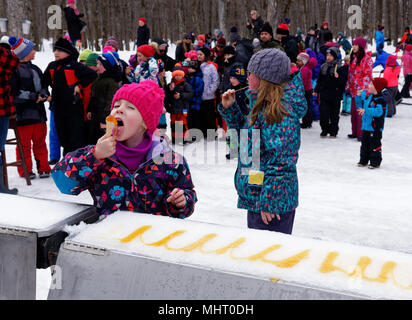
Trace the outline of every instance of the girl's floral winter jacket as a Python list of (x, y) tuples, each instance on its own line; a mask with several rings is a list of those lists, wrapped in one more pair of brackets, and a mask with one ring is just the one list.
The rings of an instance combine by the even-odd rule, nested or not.
[(373, 60), (370, 52), (366, 52), (365, 56), (357, 66), (357, 58), (355, 57), (352, 63), (349, 68), (349, 75), (348, 80), (346, 86), (346, 92), (349, 91), (352, 97), (356, 97), (359, 90), (366, 90), (373, 78), (373, 72), (372, 74), (373, 64)]
[[(271, 125), (267, 123), (262, 113), (260, 113), (255, 124), (250, 127), (250, 116), (246, 117), (240, 111), (236, 103), (226, 110), (219, 104), (219, 110), (230, 128), (240, 132), (245, 128), (248, 135), (247, 143), (242, 143), (242, 133), (240, 133), (240, 149), (238, 167), (235, 177), (235, 183), (238, 194), (238, 208), (249, 210), (253, 212), (259, 212), (263, 211), (276, 214), (286, 214), (296, 209), (298, 205), (298, 180), (296, 167), (300, 145), (300, 120), (305, 114), (307, 110), (307, 105), (305, 97), (305, 92), (300, 73), (291, 80), (286, 89), (282, 101), (284, 106), (289, 113), (282, 122)], [(264, 172), (263, 183), (257, 184), (248, 178), (251, 170)], [(256, 92), (247, 92), (252, 109), (256, 101)], [(260, 144), (257, 139), (253, 139), (253, 132), (258, 133)], [(258, 159), (257, 168), (253, 159)]]
[[(133, 173), (129, 172), (125, 165), (119, 162), (115, 155), (102, 161), (98, 160), (94, 155), (94, 145), (67, 154), (65, 158), (55, 166), (52, 172), (52, 176), (60, 191), (65, 194), (77, 195), (88, 189), (98, 211), (102, 215), (109, 215), (118, 210), (152, 214), (185, 219), (193, 213), (197, 199), (188, 165), (185, 159), (173, 151), (163, 139), (154, 138), (153, 145), (144, 163)], [(166, 201), (175, 187), (184, 190), (187, 203), (186, 207), (180, 210)]]
[(158, 82), (158, 77), (159, 69), (157, 61), (152, 57), (150, 57), (149, 60), (138, 65), (137, 66), (133, 73), (131, 73), (129, 77), (129, 81), (133, 83), (134, 82), (139, 83), (147, 80), (151, 80), (157, 82)]

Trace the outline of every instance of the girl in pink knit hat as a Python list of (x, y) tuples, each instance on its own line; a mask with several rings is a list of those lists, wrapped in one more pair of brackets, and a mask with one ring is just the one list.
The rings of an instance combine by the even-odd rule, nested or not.
[(191, 215), (197, 200), (188, 165), (184, 158), (172, 150), (164, 139), (153, 134), (156, 128), (163, 110), (164, 92), (154, 81), (145, 81), (139, 84), (124, 85), (115, 95), (113, 99), (111, 115), (117, 120), (117, 126), (99, 139), (96, 145), (87, 147), (68, 154), (53, 170), (52, 176), (60, 191), (67, 194), (76, 195), (87, 189), (91, 194), (98, 212), (102, 215), (109, 215), (119, 210), (167, 216), (183, 219)]

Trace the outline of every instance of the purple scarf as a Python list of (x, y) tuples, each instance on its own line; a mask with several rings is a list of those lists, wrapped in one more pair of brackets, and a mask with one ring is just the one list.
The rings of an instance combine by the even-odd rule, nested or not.
[(116, 145), (116, 156), (121, 162), (125, 164), (130, 171), (134, 171), (139, 168), (139, 167), (146, 159), (148, 153), (151, 148), (153, 143), (152, 139), (152, 135), (148, 130), (145, 134), (144, 139), (141, 144), (134, 148), (129, 148), (123, 144), (119, 142)]

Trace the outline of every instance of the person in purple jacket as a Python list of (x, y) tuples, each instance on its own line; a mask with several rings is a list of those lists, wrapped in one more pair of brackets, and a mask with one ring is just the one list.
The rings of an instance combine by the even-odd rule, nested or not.
[(90, 192), (93, 198), (95, 207), (100, 215), (109, 215), (119, 210), (167, 216), (184, 219), (190, 216), (194, 211), (194, 207), (197, 199), (188, 165), (184, 157), (174, 152), (163, 139), (154, 134), (163, 110), (164, 91), (154, 82), (149, 80), (136, 84), (124, 85), (115, 95), (113, 99), (111, 115), (116, 118), (118, 125), (112, 132), (108, 131), (105, 136), (99, 139), (96, 146), (89, 146), (67, 154), (65, 158), (54, 167), (52, 174), (53, 178), (60, 191), (66, 194), (77, 195), (86, 190)]

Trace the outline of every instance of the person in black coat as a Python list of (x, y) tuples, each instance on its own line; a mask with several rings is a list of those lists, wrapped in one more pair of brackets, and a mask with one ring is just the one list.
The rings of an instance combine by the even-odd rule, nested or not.
[[(172, 144), (175, 144), (176, 142), (185, 144), (184, 138), (188, 130), (187, 119), (188, 112), (193, 95), (192, 87), (185, 79), (185, 73), (181, 67), (175, 67), (172, 76), (172, 81), (166, 88), (166, 95), (165, 99), (166, 103), (166, 110), (170, 113), (171, 121), (170, 119), (171, 126)], [(179, 132), (177, 126), (179, 122), (183, 127), (183, 132)]]
[(332, 33), (329, 29), (329, 25), (328, 22), (325, 21), (322, 25), (322, 26), (319, 32), (319, 40), (318, 38), (319, 43), (319, 47), (322, 47), (326, 42), (331, 41), (327, 39), (333, 38)]
[(242, 63), (245, 68), (246, 70), (248, 65), (248, 64), (254, 52), (253, 42), (252, 41), (247, 39), (243, 39), (240, 35), (236, 26), (233, 26), (230, 31), (229, 38), (231, 44), (236, 50), (236, 61)]
[(339, 48), (333, 47), (327, 50), (326, 62), (322, 65), (316, 87), (314, 91), (314, 95), (320, 94), (320, 125), (322, 130), (321, 135), (322, 138), (326, 138), (329, 133), (331, 138), (336, 138), (339, 130), (339, 116), (341, 101), (343, 97), (344, 90), (347, 79), (347, 68), (343, 68), (339, 67), (339, 62), (338, 58), (339, 54)]
[(316, 32), (317, 26), (315, 25), (316, 26), (311, 26), (307, 35), (305, 39), (305, 48), (308, 49), (308, 48), (312, 50), (313, 52), (318, 53), (320, 48), (319, 46), (317, 33)]
[(252, 33), (252, 40), (255, 38), (259, 38), (261, 30), (264, 24), (264, 22), (262, 18), (261, 18), (256, 10), (252, 10), (250, 15), (251, 19), (252, 20), (247, 22), (247, 27)]
[(190, 51), (193, 50), (194, 50), (194, 48), (191, 35), (189, 34), (185, 34), (183, 40), (177, 42), (175, 57), (178, 62), (183, 62), (186, 58), (185, 54)]
[(237, 60), (237, 54), (235, 48), (231, 46), (226, 46), (223, 51), (224, 57), (224, 70), (222, 80), (219, 87), (220, 92), (224, 93), (229, 89), (231, 84), (230, 81), (230, 76), (232, 69), (238, 67), (243, 69), (244, 67), (243, 63)]
[(138, 22), (139, 26), (137, 32), (137, 43), (136, 41), (137, 48), (143, 45), (147, 45), (149, 43), (150, 35), (150, 29), (147, 27), (145, 18), (139, 18)]
[(295, 37), (290, 36), (289, 32), (289, 28), (287, 24), (280, 24), (278, 28), (277, 29), (277, 37), (279, 41), (281, 41), (283, 47), (285, 51), (285, 52), (291, 61), (292, 63), (296, 63), (297, 57), (299, 53), (299, 49), (297, 41)]
[(159, 64), (159, 60), (164, 63), (165, 69), (165, 71), (169, 71), (172, 72), (174, 67), (175, 67), (176, 61), (167, 54), (168, 50), (168, 45), (166, 41), (165, 41), (161, 38), (153, 38), (152, 41), (158, 44), (158, 48), (154, 56), (155, 60), (158, 61), (158, 65)]
[(97, 73), (77, 61), (79, 54), (67, 39), (60, 38), (54, 45), (54, 54), (56, 60), (50, 63), (45, 72), (46, 84), (52, 88), (52, 100), (54, 107), (54, 117), (57, 133), (61, 144), (63, 148), (63, 155), (85, 146), (84, 123), (84, 106), (80, 94), (81, 92), (80, 87), (87, 88), (97, 77)]
[(81, 40), (81, 33), (86, 24), (86, 23), (81, 20), (80, 18), (84, 17), (84, 14), (78, 12), (78, 11), (75, 5), (75, 1), (71, 1), (69, 0), (68, 2), (68, 6), (64, 8), (65, 17), (66, 19), (68, 32), (73, 45), (76, 45), (76, 41)]

